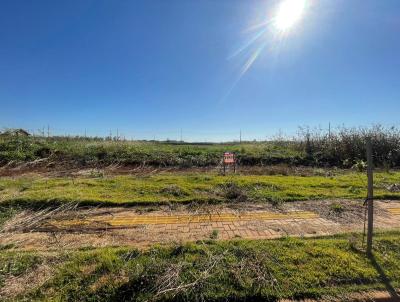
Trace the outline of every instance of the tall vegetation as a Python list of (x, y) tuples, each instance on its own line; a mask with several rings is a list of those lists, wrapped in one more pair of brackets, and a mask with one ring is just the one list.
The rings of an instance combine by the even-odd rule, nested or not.
[(260, 165), (285, 164), (297, 166), (302, 165), (350, 168), (356, 164), (361, 168), (365, 160), (366, 146), (365, 142), (367, 137), (371, 137), (373, 142), (375, 163), (380, 166), (391, 167), (400, 167), (400, 129), (395, 127), (375, 126), (371, 128), (339, 128), (329, 134), (319, 130), (301, 129), (297, 137), (293, 138), (279, 138), (269, 141), (261, 142), (228, 143), (214, 144), (200, 143), (194, 144), (174, 142), (136, 141), (122, 141), (109, 139), (78, 137), (26, 137), (4, 136), (0, 137), (0, 165), (45, 159), (58, 164), (72, 164), (78, 166), (103, 166), (113, 164), (150, 166), (201, 167), (218, 165), (221, 161), (222, 152), (234, 152), (240, 164), (249, 166)]
[(326, 133), (319, 130), (311, 130), (307, 128), (300, 129), (299, 137), (297, 139), (297, 149), (305, 151), (306, 157), (309, 162), (315, 165), (321, 165), (336, 166), (348, 168), (354, 165), (366, 160), (366, 139), (370, 137), (373, 144), (373, 148), (374, 160), (377, 165), (391, 167), (400, 166), (400, 129), (395, 127), (388, 128), (378, 125), (371, 128), (348, 128), (342, 127), (330, 133)]

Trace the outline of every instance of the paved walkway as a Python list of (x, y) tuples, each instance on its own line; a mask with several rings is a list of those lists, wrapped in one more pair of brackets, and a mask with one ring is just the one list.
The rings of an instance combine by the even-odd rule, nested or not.
[(259, 220), (276, 220), (299, 219), (304, 219), (317, 218), (318, 215), (309, 211), (293, 211), (285, 213), (268, 212), (262, 211), (256, 211), (258, 212), (240, 213), (241, 214), (228, 213), (207, 214), (177, 215), (116, 215), (112, 217), (93, 217), (86, 219), (58, 220), (50, 221), (49, 224), (60, 228), (69, 227), (83, 226), (88, 227), (93, 223), (95, 227), (100, 222), (106, 224), (110, 227), (120, 227), (125, 228), (140, 225), (153, 225), (184, 224), (207, 223), (235, 222)]
[[(160, 215), (160, 212), (140, 213), (127, 209), (114, 210), (87, 215), (78, 214), (73, 218), (66, 219), (61, 217), (55, 220), (47, 220), (32, 229), (23, 231), (19, 230), (9, 232), (0, 237), (0, 244), (12, 243), (18, 247), (31, 249), (72, 248), (87, 246), (131, 245), (142, 247), (158, 243), (183, 242), (210, 239), (221, 239), (225, 240), (237, 238), (254, 239), (265, 239), (278, 238), (284, 236), (302, 236), (306, 237), (328, 235), (346, 232), (363, 232), (363, 219), (360, 218), (349, 223), (345, 223), (324, 217), (313, 211), (291, 209), (290, 211), (280, 212), (260, 210), (256, 210), (237, 212), (224, 209), (218, 213), (181, 213), (174, 211)], [(376, 210), (380, 212), (375, 217), (375, 229), (400, 229), (400, 202), (375, 202)]]

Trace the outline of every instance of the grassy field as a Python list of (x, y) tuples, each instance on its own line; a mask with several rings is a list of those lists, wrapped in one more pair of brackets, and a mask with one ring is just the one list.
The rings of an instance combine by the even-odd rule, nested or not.
[(70, 162), (83, 166), (88, 165), (106, 165), (118, 163), (124, 165), (176, 166), (184, 167), (216, 165), (220, 163), (222, 154), (226, 152), (235, 152), (240, 163), (246, 165), (285, 163), (290, 164), (301, 164), (306, 162), (304, 152), (298, 150), (290, 143), (265, 142), (261, 143), (201, 144), (193, 144), (158, 142), (120, 141), (109, 141), (89, 139), (43, 138), (30, 138), (0, 137), (0, 163), (5, 164), (11, 161), (31, 161), (43, 158), (49, 158), (57, 163)]
[[(91, 177), (67, 178), (44, 178), (39, 176), (11, 177), (0, 178), (0, 201), (3, 205), (8, 204), (18, 204), (43, 205), (61, 202), (80, 202), (84, 204), (127, 204), (193, 202), (261, 201), (278, 202), (317, 199), (333, 199), (337, 198), (352, 199), (366, 198), (366, 176), (362, 173), (348, 172), (334, 176), (307, 176), (255, 175), (235, 175), (225, 176), (209, 173), (162, 173), (154, 175), (130, 176), (111, 176), (95, 175)], [(386, 173), (381, 172), (375, 174), (375, 198), (380, 199), (400, 199), (400, 192), (390, 192), (386, 187), (400, 181), (400, 172)]]
[(372, 138), (375, 164), (383, 167), (400, 167), (400, 129), (395, 127), (387, 128), (377, 125), (371, 128), (340, 128), (331, 131), (330, 135), (320, 130), (313, 131), (307, 128), (301, 130), (296, 138), (277, 138), (268, 142), (196, 143), (187, 143), (172, 141), (126, 141), (108, 138), (64, 137), (26, 137), (6, 135), (0, 135), (0, 166), (10, 163), (27, 162), (42, 159), (46, 159), (55, 166), (59, 165), (80, 167), (85, 166), (104, 166), (112, 164), (128, 165), (142, 165), (162, 167), (171, 166), (184, 168), (191, 167), (215, 166), (221, 161), (221, 157), (224, 152), (235, 152), (240, 165), (254, 166), (258, 165), (285, 164), (297, 166), (302, 165), (325, 167), (324, 166), (349, 168), (366, 160), (366, 146), (365, 142), (367, 137)]
[(143, 251), (123, 247), (68, 251), (55, 254), (43, 254), (4, 249), (0, 255), (0, 285), (5, 285), (7, 278), (13, 277), (22, 282), (25, 275), (44, 266), (50, 267), (52, 272), (44, 284), (30, 285), (14, 301), (33, 301), (37, 300), (60, 301), (202, 301), (250, 300), (274, 301), (279, 298), (296, 298), (332, 296), (341, 296), (354, 292), (379, 289), (385, 289), (385, 278), (395, 288), (400, 286), (400, 232), (378, 233), (374, 243), (374, 258), (370, 259), (354, 247), (354, 242), (360, 244), (362, 236), (346, 235), (324, 238), (304, 239), (284, 238), (279, 240), (259, 241), (236, 240), (227, 242), (212, 241), (168, 247), (156, 247)]

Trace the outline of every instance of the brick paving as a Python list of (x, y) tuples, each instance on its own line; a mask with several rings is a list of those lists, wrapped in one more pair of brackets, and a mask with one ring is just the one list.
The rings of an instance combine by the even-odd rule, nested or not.
[(159, 225), (180, 224), (187, 225), (193, 223), (197, 223), (201, 225), (217, 223), (217, 225), (222, 225), (227, 222), (237, 226), (234, 222), (243, 221), (268, 220), (280, 220), (317, 218), (318, 215), (309, 211), (291, 211), (283, 213), (260, 211), (253, 212), (250, 212), (237, 214), (228, 212), (205, 214), (155, 215), (113, 215), (112, 217), (102, 216), (92, 217), (84, 219), (54, 220), (47, 223), (57, 228), (80, 227), (82, 226), (90, 228), (90, 225), (98, 225), (98, 223), (106, 224), (109, 228), (118, 227), (125, 228), (140, 225)]
[[(309, 211), (291, 211), (283, 213), (261, 211), (243, 212), (239, 214), (223, 211), (217, 214), (171, 214), (167, 215), (137, 214), (130, 210), (107, 217), (103, 215), (91, 217), (80, 223), (76, 221), (52, 221), (53, 229), (6, 233), (0, 236), (0, 244), (13, 243), (22, 248), (43, 249), (89, 246), (129, 245), (141, 247), (149, 246), (155, 243), (166, 243), (204, 240), (212, 238), (226, 240), (239, 238), (248, 239), (269, 239), (287, 236), (295, 236), (306, 237), (328, 235), (347, 232), (363, 232), (363, 220), (348, 224), (341, 223), (321, 217), (317, 214)], [(375, 229), (400, 229), (400, 203), (392, 203), (376, 202), (376, 207), (385, 210), (385, 215), (375, 215)]]

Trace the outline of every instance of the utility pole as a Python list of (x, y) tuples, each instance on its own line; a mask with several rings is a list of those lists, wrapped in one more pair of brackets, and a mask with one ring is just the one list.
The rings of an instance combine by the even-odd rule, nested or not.
[(331, 138), (331, 124), (329, 121), (329, 130), (328, 130), (329, 132), (328, 137), (330, 142)]
[(49, 139), (50, 135), (50, 127), (51, 126), (47, 125), (47, 136)]
[(119, 131), (117, 127), (116, 141), (117, 140), (118, 142), (119, 138)]
[(367, 164), (368, 186), (368, 195), (367, 199), (368, 205), (368, 224), (367, 245), (367, 255), (370, 256), (372, 255), (373, 230), (373, 192), (373, 163), (372, 146), (372, 142), (370, 137), (368, 137), (367, 140), (366, 144), (367, 150)]
[(240, 137), (239, 141), (241, 144), (242, 140), (242, 132), (240, 128)]

